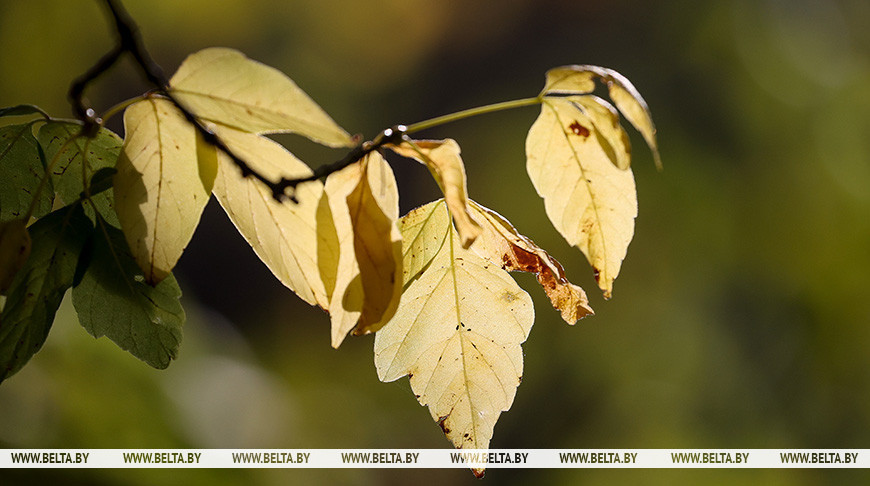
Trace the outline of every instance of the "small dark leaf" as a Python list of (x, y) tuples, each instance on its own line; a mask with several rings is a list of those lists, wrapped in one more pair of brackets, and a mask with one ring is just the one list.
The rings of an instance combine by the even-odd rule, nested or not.
[(23, 104), (15, 106), (0, 108), (0, 117), (7, 116), (18, 116), (34, 114), (39, 114), (46, 118), (50, 118), (45, 111), (34, 105)]
[(94, 196), (113, 187), (113, 178), (117, 171), (114, 167), (103, 167), (96, 172), (91, 178), (90, 185), (90, 195)]
[(154, 287), (146, 283), (142, 272), (134, 260), (122, 232), (110, 225), (98, 224), (94, 231), (92, 256), (79, 284), (73, 290), (72, 297), (81, 325), (95, 337), (107, 336), (119, 346), (153, 367), (161, 369), (166, 368), (176, 356), (182, 336), (182, 326), (185, 320), (185, 315), (179, 300), (181, 291), (172, 273)]
[(41, 347), (46, 339), (57, 310), (66, 291), (72, 284), (77, 260), (85, 240), (90, 232), (91, 224), (78, 204), (71, 208), (62, 208), (40, 219), (29, 228), (32, 244), (31, 254), (13, 280), (5, 306), (0, 317), (0, 382), (19, 370)]

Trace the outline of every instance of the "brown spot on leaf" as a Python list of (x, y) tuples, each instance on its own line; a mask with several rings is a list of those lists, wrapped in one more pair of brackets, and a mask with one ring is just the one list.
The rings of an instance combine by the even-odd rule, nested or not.
[(590, 135), (589, 129), (585, 127), (575, 120), (569, 127), (570, 131), (575, 135), (577, 135), (581, 137), (586, 138)]

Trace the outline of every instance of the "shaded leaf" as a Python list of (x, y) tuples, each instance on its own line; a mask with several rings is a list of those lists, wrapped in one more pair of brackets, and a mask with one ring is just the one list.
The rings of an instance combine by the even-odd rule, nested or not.
[(39, 114), (46, 118), (49, 118), (45, 112), (37, 106), (28, 104), (23, 104), (15, 106), (0, 108), (0, 117), (7, 116), (18, 116), (35, 114)]
[(78, 205), (73, 208), (62, 208), (36, 221), (29, 229), (32, 240), (32, 248), (28, 259), (13, 280), (7, 300), (0, 317), (0, 382), (19, 370), (41, 348), (47, 337), (57, 310), (66, 291), (72, 284), (78, 256), (91, 227), (91, 223)]
[(53, 193), (50, 181), (38, 192), (39, 185), (45, 174), (45, 162), (44, 155), (32, 132), (32, 125), (27, 124), (0, 126), (0, 222), (21, 218), (25, 216), (35, 196), (38, 197), (31, 216), (38, 218), (50, 212)]
[[(425, 245), (428, 240), (440, 247), (432, 258), (428, 252), (423, 258), (429, 260), (420, 274), (410, 282), (402, 296), (402, 302), (394, 318), (375, 335), (375, 362), (380, 380), (388, 382), (409, 374), (411, 386), (420, 403), (429, 407), (430, 414), (457, 448), (484, 449), (488, 447), (495, 424), (501, 412), (510, 408), (522, 376), (523, 356), (520, 344), (525, 341), (533, 324), (534, 314), (531, 299), (504, 270), (462, 247), (458, 236), (449, 220), (444, 202), (438, 201), (410, 212), (412, 232), (402, 234), (406, 245)], [(405, 266), (419, 267), (417, 252), (405, 252)], [(443, 243), (437, 243), (438, 238), (429, 238), (429, 234), (445, 234)]]
[(213, 176), (217, 170), (212, 168), (201, 168), (200, 164), (214, 163), (214, 160), (197, 159), (195, 130), (171, 102), (158, 98), (147, 98), (128, 107), (124, 114), (125, 136), (123, 150), (117, 162), (117, 173), (114, 177), (114, 195), (117, 214), (131, 251), (149, 283), (156, 284), (169, 275), (192, 237), (210, 195), (213, 179), (202, 179), (203, 174)]
[(336, 147), (353, 145), (351, 137), (342, 129), (286, 75), (275, 69), (248, 58), (236, 50), (224, 48), (208, 48), (188, 56), (170, 80), (170, 87), (174, 96), (201, 119), (229, 126), (240, 130), (257, 133), (295, 132), (326, 145)]
[(21, 219), (0, 222), (0, 295), (5, 295), (18, 271), (20, 271), (27, 259), (31, 251), (32, 243), (25, 221)]
[(336, 268), (335, 287), (331, 296), (329, 309), (332, 325), (332, 346), (338, 347), (348, 332), (363, 334), (378, 330), (392, 317), (398, 305), (402, 287), (402, 239), (397, 225), (398, 213), (398, 191), (392, 170), (379, 152), (372, 152), (360, 162), (328, 177), (325, 188), (340, 248), (339, 261)]
[[(233, 223), (259, 257), (282, 283), (310, 304), (315, 304), (325, 309), (329, 308), (329, 300), (322, 280), (318, 259), (319, 251), (325, 260), (338, 260), (338, 244), (328, 230), (320, 231), (322, 224), (332, 225), (331, 217), (324, 223), (318, 223), (318, 207), (323, 193), (322, 182), (314, 181), (299, 185), (294, 193), (299, 203), (282, 203), (275, 200), (270, 190), (263, 184), (252, 178), (244, 178), (235, 164), (223, 154), (218, 154), (219, 166), (213, 192)], [(270, 179), (303, 177), (311, 174), (311, 169), (278, 144), (264, 137), (226, 128), (215, 128), (218, 134), (232, 150), (245, 160), (251, 167)], [(201, 145), (201, 152), (210, 149)]]
[[(70, 204), (80, 198), (84, 190), (83, 180), (88, 180), (101, 170), (114, 170), (123, 142), (119, 136), (107, 129), (100, 129), (93, 138), (80, 136), (81, 124), (74, 122), (50, 121), (41, 126), (37, 134), (38, 141), (45, 151), (47, 161), (54, 161), (50, 171), (54, 189), (63, 204)], [(114, 199), (111, 192), (92, 193), (93, 204), (105, 220), (116, 227), (120, 226), (114, 207)], [(95, 221), (94, 209), (89, 201), (83, 201), (83, 207), (90, 218)]]
[(483, 232), (471, 249), (479, 255), (509, 271), (520, 271), (533, 273), (549, 298), (554, 308), (558, 309), (566, 322), (573, 325), (579, 319), (594, 313), (588, 303), (587, 297), (583, 289), (569, 282), (560, 263), (526, 236), (522, 235), (501, 215), (471, 200), (470, 205), (476, 215), (476, 219), (482, 222)]
[(94, 337), (106, 336), (120, 347), (154, 368), (163, 369), (176, 357), (182, 336), (182, 327), (185, 320), (185, 315), (179, 300), (181, 291), (174, 277), (171, 273), (155, 286), (149, 285), (129, 250), (124, 236), (120, 230), (99, 221), (93, 236), (93, 250), (89, 253), (90, 262), (79, 284), (73, 289), (72, 298), (81, 325)]
[(634, 219), (637, 214), (636, 192), (632, 171), (615, 168), (591, 133), (591, 128), (581, 122), (581, 112), (569, 99), (553, 97), (543, 99), (541, 113), (531, 128), (526, 141), (527, 170), (538, 194), (544, 198), (547, 215), (555, 227), (571, 245), (577, 246), (586, 256), (594, 270), (596, 279), (606, 298), (611, 296), (613, 281), (617, 276), (634, 231)]
[(427, 166), (441, 189), (449, 211), (453, 218), (462, 241), (463, 248), (468, 248), (481, 232), (480, 225), (469, 215), (467, 182), (464, 164), (460, 155), (460, 147), (453, 138), (444, 140), (419, 140), (407, 141), (397, 146), (389, 146), (392, 150), (403, 156), (415, 159)]

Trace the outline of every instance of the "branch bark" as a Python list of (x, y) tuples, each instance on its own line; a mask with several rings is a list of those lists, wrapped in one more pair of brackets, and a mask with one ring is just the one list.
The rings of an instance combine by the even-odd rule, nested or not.
[(297, 185), (322, 178), (352, 164), (383, 145), (400, 141), (404, 135), (405, 127), (400, 125), (386, 129), (370, 142), (361, 143), (336, 162), (318, 167), (311, 176), (300, 178), (283, 178), (277, 181), (272, 181), (251, 167), (247, 162), (237, 155), (213, 132), (209, 129), (185, 106), (174, 97), (169, 89), (169, 83), (162, 69), (152, 58), (143, 43), (137, 25), (123, 7), (119, 0), (102, 0), (111, 16), (117, 36), (117, 44), (88, 70), (71, 83), (68, 95), (75, 116), (83, 122), (82, 134), (92, 138), (102, 125), (102, 120), (97, 115), (94, 109), (86, 105), (84, 98), (84, 92), (87, 87), (116, 63), (125, 53), (129, 53), (144, 77), (164, 96), (173, 103), (202, 136), (204, 140), (225, 154), (240, 170), (244, 177), (254, 177), (268, 187), (276, 200), (281, 201), (287, 199), (296, 202), (292, 192), (288, 195), (288, 189), (295, 190)]

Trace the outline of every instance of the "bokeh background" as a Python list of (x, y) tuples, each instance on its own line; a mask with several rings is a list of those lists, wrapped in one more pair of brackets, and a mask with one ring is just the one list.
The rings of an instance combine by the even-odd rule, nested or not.
[[(641, 138), (632, 132), (640, 209), (635, 236), (611, 301), (603, 301), (581, 252), (569, 247), (551, 227), (524, 169), (524, 136), (537, 115), (536, 107), (494, 114), (429, 131), (426, 137), (455, 137), (463, 147), (472, 198), (499, 211), (561, 261), (573, 281), (585, 287), (598, 314), (569, 328), (530, 277), (517, 276), (535, 300), (537, 319), (525, 349), (525, 374), (512, 409), (500, 417), (491, 446), (500, 448), (870, 448), (870, 18), (867, 0), (676, 0), (667, 2), (343, 0), (126, 0), (154, 57), (171, 74), (187, 54), (208, 46), (229, 46), (287, 73), (349, 131), (371, 137), (381, 129), (487, 103), (536, 95), (548, 68), (573, 63), (604, 65), (624, 73), (647, 99), (658, 127), (665, 172), (657, 173)], [(152, 370), (105, 340), (88, 337), (66, 302), (45, 345), (24, 370), (0, 386), (0, 448), (441, 448), (449, 445), (404, 380), (380, 384), (373, 365), (371, 336), (349, 339), (337, 351), (329, 347), (328, 316), (307, 306), (270, 276), (213, 200), (177, 270), (189, 319), (179, 359), (165, 371)], [(33, 102), (56, 116), (68, 116), (67, 84), (112, 46), (111, 32), (97, 1), (0, 0), (0, 106)], [(2, 485), (62, 476), (66, 484), (288, 484), (324, 481), (352, 484), (469, 484), (473, 477), (465, 470), (0, 471)], [(667, 485), (679, 481), (732, 484), (816, 484), (868, 480), (862, 471), (773, 470), (642, 471), (492, 470), (484, 481), (497, 483), (636, 482)], [(102, 110), (147, 88), (127, 62), (88, 90), (91, 103)], [(437, 189), (422, 166), (396, 159), (403, 211), (436, 198)], [(277, 138), (314, 166), (341, 156), (292, 135)]]

